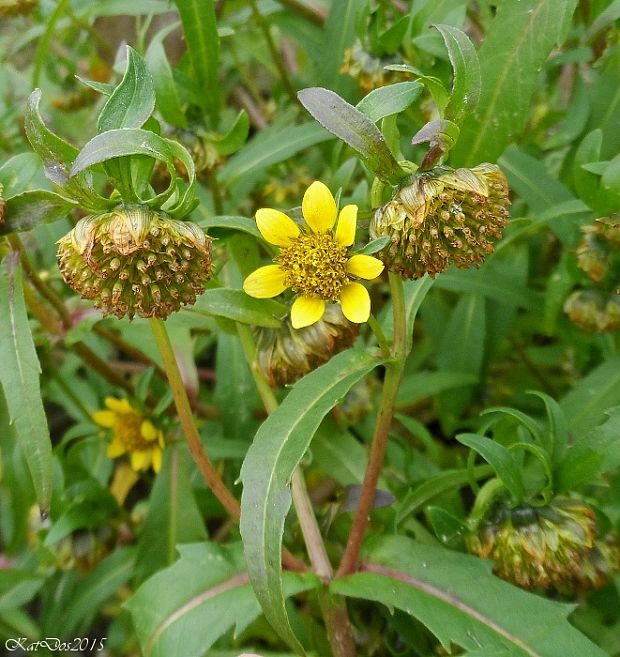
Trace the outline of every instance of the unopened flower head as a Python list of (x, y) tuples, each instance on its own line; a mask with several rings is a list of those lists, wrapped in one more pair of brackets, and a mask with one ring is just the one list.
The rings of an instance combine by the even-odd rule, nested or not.
[(334, 355), (352, 345), (358, 333), (358, 326), (348, 321), (344, 316), (339, 306), (328, 305), (322, 318), (310, 326), (300, 329), (293, 329), (289, 319), (285, 320), (281, 328), (276, 329), (258, 328), (257, 345), (257, 357), (259, 365), (273, 386), (292, 383), (326, 362)]
[(391, 239), (380, 255), (388, 269), (398, 273), (404, 278), (418, 278), (427, 273), (432, 277), (448, 268), (451, 263), (460, 268), (478, 266), (494, 248), (491, 239), (500, 238), (508, 217), (508, 186), (504, 175), (497, 166), (485, 163), (471, 169), (440, 167), (414, 175), (413, 182), (399, 189), (390, 201), (376, 211), (370, 226), (370, 234), (373, 239), (386, 235)]
[(494, 572), (502, 578), (528, 589), (535, 588), (565, 590), (573, 590), (576, 578), (580, 577), (585, 564), (596, 542), (596, 525), (594, 512), (582, 500), (558, 496), (549, 505), (540, 507), (524, 506), (512, 509), (506, 508), (496, 509), (494, 516), (475, 533), (469, 536), (467, 542), (469, 551), (481, 557), (492, 559), (495, 563)]
[(159, 472), (161, 465), (164, 442), (163, 432), (159, 429), (126, 399), (120, 399), (113, 397), (107, 397), (105, 401), (106, 408), (95, 412), (92, 417), (94, 422), (100, 426), (112, 431), (112, 440), (108, 446), (107, 453), (110, 458), (116, 458), (126, 454), (129, 455), (132, 468), (136, 471), (143, 471), (152, 467), (155, 472)]
[(358, 278), (370, 280), (376, 278), (383, 270), (382, 262), (371, 256), (359, 254), (349, 257), (348, 248), (354, 243), (357, 219), (357, 205), (346, 205), (338, 214), (335, 201), (329, 189), (322, 183), (317, 181), (308, 188), (301, 204), (306, 225), (300, 227), (284, 213), (274, 209), (261, 209), (256, 214), (257, 226), (266, 241), (279, 247), (280, 251), (275, 260), (276, 264), (261, 267), (245, 279), (244, 289), (248, 295), (258, 298), (269, 298), (277, 296), (289, 288), (298, 295), (291, 308), (291, 321), (293, 328), (297, 329), (312, 325), (323, 317), (327, 303), (340, 303), (344, 315), (350, 322), (359, 323), (367, 322), (370, 312), (370, 297), (365, 287), (353, 279)]
[(197, 295), (203, 292), (206, 284), (211, 277), (211, 241), (195, 223), (175, 220), (162, 213), (140, 206), (121, 208), (103, 215), (85, 217), (78, 222), (74, 229), (59, 241), (58, 258), (59, 267), (67, 283), (107, 315), (152, 317), (165, 318), (184, 304), (194, 304)]
[(595, 332), (610, 332), (620, 330), (620, 295), (613, 293), (606, 295), (596, 288), (575, 290), (566, 300), (564, 304), (564, 311), (573, 323), (586, 331)]

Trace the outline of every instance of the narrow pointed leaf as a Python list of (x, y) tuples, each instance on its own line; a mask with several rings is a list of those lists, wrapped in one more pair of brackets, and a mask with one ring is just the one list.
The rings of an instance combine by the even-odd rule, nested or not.
[(332, 582), (330, 588), (335, 593), (383, 603), (390, 608), (396, 607), (416, 618), (434, 633), (447, 651), (452, 643), (481, 655), (502, 655), (510, 657), (604, 657), (605, 653), (570, 624), (567, 618), (574, 607), (528, 593), (501, 580), (491, 574), (491, 563), (436, 546), (418, 543), (404, 536), (388, 536), (379, 540), (368, 555), (361, 572)]
[(78, 204), (55, 193), (45, 190), (30, 190), (7, 199), (6, 203), (4, 223), (0, 223), (0, 235), (5, 234), (30, 230), (40, 223), (49, 223), (66, 217), (71, 210)]
[(40, 368), (32, 337), (24, 300), (21, 269), (15, 257), (9, 256), (0, 263), (0, 313), (0, 379), (10, 417), (30, 472), (41, 511), (46, 513), (49, 509), (52, 490), (52, 454), (50, 437), (41, 395), (39, 378)]
[(314, 87), (301, 90), (298, 94), (300, 101), (317, 122), (360, 154), (371, 171), (383, 180), (390, 182), (394, 182), (405, 175), (387, 145), (383, 136), (374, 123), (361, 112), (332, 91), (319, 87)]
[(414, 81), (406, 81), (375, 89), (362, 99), (356, 106), (357, 109), (368, 117), (371, 121), (375, 123), (385, 117), (402, 112), (410, 106), (419, 96), (424, 87), (420, 82)]
[(321, 421), (354, 384), (382, 362), (366, 351), (352, 349), (343, 352), (295, 384), (283, 403), (261, 426), (242, 466), (241, 477), (244, 485), (241, 506), (241, 521), (240, 526), (249, 573), (254, 589), (267, 618), (283, 639), (299, 652), (303, 651), (290, 626), (285, 608), (282, 585), (281, 548), (285, 519), (291, 504), (290, 481), (293, 473), (307, 449)]

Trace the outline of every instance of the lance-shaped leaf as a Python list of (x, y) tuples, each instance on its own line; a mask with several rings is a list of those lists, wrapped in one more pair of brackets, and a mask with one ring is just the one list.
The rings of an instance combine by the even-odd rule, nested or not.
[(394, 114), (397, 114), (407, 109), (420, 94), (423, 88), (422, 83), (415, 81), (405, 81), (374, 89), (359, 102), (356, 107), (359, 111), (366, 115), (371, 121), (375, 123), (381, 119)]
[(399, 166), (385, 141), (384, 137), (375, 124), (361, 112), (332, 91), (319, 87), (312, 87), (298, 92), (299, 100), (320, 125), (358, 152), (372, 172), (386, 182), (396, 182), (407, 174)]
[(241, 520), (240, 527), (249, 574), (257, 596), (267, 618), (283, 639), (299, 652), (303, 651), (290, 626), (285, 608), (282, 585), (281, 548), (285, 519), (291, 505), (290, 480), (323, 418), (356, 382), (382, 362), (366, 351), (351, 349), (339, 354), (326, 364), (312, 372), (296, 383), (282, 404), (261, 426), (243, 463), (241, 474), (244, 486), (241, 504)]
[[(180, 558), (175, 564), (152, 577), (143, 584), (127, 604), (132, 616), (144, 657), (202, 657), (215, 641), (233, 626), (238, 634), (260, 614), (260, 607), (245, 573), (240, 543), (224, 546), (210, 543), (184, 545), (179, 547)], [(287, 573), (283, 579), (287, 596), (316, 587), (319, 581), (315, 576)]]
[(154, 38), (146, 51), (145, 58), (151, 72), (156, 93), (156, 106), (165, 120), (173, 125), (183, 128), (187, 127), (187, 120), (183, 111), (170, 65), (161, 38)]
[(404, 536), (386, 536), (376, 543), (362, 566), (362, 572), (332, 582), (330, 589), (335, 593), (380, 602), (391, 608), (396, 607), (415, 617), (437, 637), (445, 649), (449, 651), (452, 643), (482, 655), (501, 655), (509, 657), (604, 657), (605, 653), (568, 622), (567, 617), (574, 608), (524, 591), (505, 582), (491, 574), (491, 563), (436, 546), (418, 543)]
[(222, 288), (210, 289), (203, 293), (192, 307), (185, 310), (224, 318), (247, 324), (271, 328), (279, 328), (283, 324), (281, 319), (288, 314), (288, 307), (272, 299), (256, 299), (248, 296), (243, 290)]
[(447, 25), (438, 24), (434, 26), (440, 33), (445, 43), (453, 70), (453, 82), (451, 94), (448, 104), (445, 109), (445, 117), (458, 123), (462, 120), (476, 108), (480, 97), (481, 81), (480, 67), (476, 50), (466, 34), (457, 28)]
[(21, 269), (16, 254), (5, 258), (0, 265), (0, 357), (0, 383), (3, 389), (9, 414), (31, 475), (41, 512), (47, 513), (51, 501), (52, 485), (52, 457), (51, 442), (42, 400), (39, 381), (40, 367), (32, 337), (24, 300)]
[(50, 191), (44, 190), (30, 190), (7, 199), (6, 203), (4, 223), (0, 223), (0, 234), (7, 234), (13, 232), (21, 232), (30, 230), (40, 223), (49, 223), (66, 217), (72, 208), (77, 207), (75, 202)]
[(444, 153), (448, 152), (455, 144), (458, 139), (459, 129), (457, 125), (451, 121), (443, 119), (438, 119), (426, 123), (414, 136), (411, 141), (412, 145), (428, 142), (431, 149), (438, 149)]
[(109, 97), (100, 114), (97, 125), (99, 133), (118, 128), (139, 128), (145, 123), (152, 113), (155, 107), (155, 91), (152, 77), (142, 57), (131, 47), (127, 45), (127, 64), (125, 73), (122, 80)]

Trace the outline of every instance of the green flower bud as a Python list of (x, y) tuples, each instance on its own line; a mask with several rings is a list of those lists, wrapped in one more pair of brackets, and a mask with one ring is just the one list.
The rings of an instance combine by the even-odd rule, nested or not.
[(308, 327), (294, 330), (288, 317), (279, 329), (259, 328), (257, 339), (257, 357), (260, 368), (273, 386), (292, 383), (326, 362), (334, 355), (352, 345), (358, 333), (359, 326), (348, 321), (344, 316), (339, 305), (328, 304), (322, 318)]
[(558, 497), (546, 506), (539, 507), (525, 506), (514, 508), (495, 508), (493, 517), (467, 538), (467, 544), (469, 551), (483, 558), (490, 558), (495, 562), (494, 571), (498, 576), (526, 589), (535, 588), (565, 590), (573, 590), (577, 580), (582, 577), (585, 565), (595, 545), (596, 535), (595, 513), (580, 499)]
[(58, 242), (58, 264), (66, 282), (84, 298), (91, 300), (105, 315), (112, 314), (120, 318), (133, 316), (165, 318), (184, 304), (192, 304), (203, 291), (211, 275), (211, 241), (195, 223), (173, 220), (163, 213), (141, 206), (119, 208), (103, 215), (85, 217), (78, 222), (74, 229)]
[(399, 273), (403, 278), (418, 278), (427, 273), (432, 277), (448, 268), (452, 262), (459, 268), (478, 266), (493, 249), (492, 238), (500, 238), (508, 217), (508, 186), (502, 171), (495, 165), (485, 163), (471, 169), (440, 167), (414, 175), (411, 183), (399, 189), (388, 203), (377, 209), (370, 225), (370, 233), (372, 240), (385, 235), (390, 236), (390, 242), (379, 255), (389, 270)]

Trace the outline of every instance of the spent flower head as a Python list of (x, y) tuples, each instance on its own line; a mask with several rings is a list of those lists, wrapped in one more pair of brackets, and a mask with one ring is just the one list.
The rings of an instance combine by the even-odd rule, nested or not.
[(357, 205), (347, 205), (338, 212), (334, 198), (325, 184), (315, 181), (305, 192), (301, 208), (306, 223), (300, 227), (287, 215), (275, 209), (259, 209), (256, 214), (257, 226), (266, 241), (280, 248), (275, 260), (276, 264), (261, 267), (246, 278), (243, 288), (248, 295), (258, 298), (269, 298), (277, 296), (289, 288), (297, 294), (291, 310), (291, 321), (293, 328), (297, 329), (312, 325), (323, 317), (327, 303), (340, 303), (344, 315), (350, 322), (359, 323), (367, 322), (370, 312), (370, 299), (367, 289), (354, 278), (371, 279), (378, 277), (384, 267), (381, 261), (371, 256), (360, 254), (349, 256), (348, 249), (355, 241), (357, 218)]
[(112, 431), (112, 440), (107, 447), (107, 453), (110, 458), (117, 458), (125, 454), (129, 455), (131, 466), (135, 471), (143, 471), (152, 467), (155, 472), (159, 472), (162, 460), (162, 450), (164, 446), (164, 436), (162, 430), (158, 428), (125, 398), (106, 397), (105, 402), (106, 408), (95, 412), (92, 417), (94, 422), (100, 426)]
[(162, 212), (156, 212), (144, 206), (128, 206), (100, 215), (89, 216), (80, 220), (74, 229), (58, 241), (58, 262), (65, 281), (84, 298), (89, 299), (106, 314), (132, 318), (136, 313), (142, 317), (156, 317), (164, 319), (185, 304), (194, 304), (197, 295), (202, 293), (211, 275), (211, 241), (197, 225), (191, 222), (172, 219)]
[(399, 189), (388, 203), (377, 209), (370, 225), (370, 235), (374, 239), (387, 235), (391, 240), (380, 254), (388, 270), (399, 273), (403, 278), (418, 278), (427, 273), (432, 277), (448, 268), (452, 262), (459, 268), (478, 266), (494, 248), (491, 239), (500, 237), (508, 218), (508, 184), (501, 170), (495, 165), (485, 163), (470, 169), (454, 169), (442, 166), (414, 175), (411, 183)]

